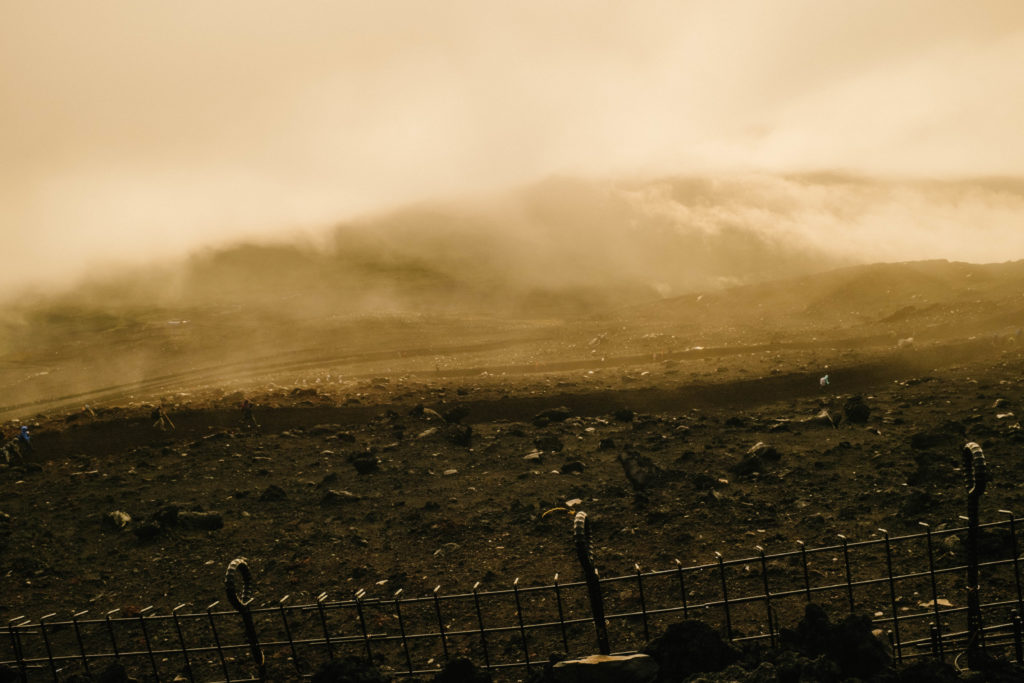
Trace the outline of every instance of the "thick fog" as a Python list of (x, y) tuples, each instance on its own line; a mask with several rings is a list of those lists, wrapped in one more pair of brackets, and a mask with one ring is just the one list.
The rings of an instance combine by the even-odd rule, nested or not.
[[(277, 2), (269, 0), (157, 3), (111, 0), (39, 3), (8, 0), (0, 24), (0, 222), (6, 257), (0, 273), (0, 292), (9, 297), (28, 285), (69, 284), (85, 272), (173, 259), (202, 248), (254, 237), (288, 239), (293, 233), (328, 242), (337, 223), (371, 224), (394, 209), (430, 198), (473, 198), (557, 176), (616, 183), (642, 215), (656, 215), (687, 231), (729, 224), (844, 260), (886, 260), (940, 257), (984, 261), (1024, 258), (1021, 184), (984, 179), (1024, 176), (1024, 70), (1024, 5), (1013, 0), (967, 3), (930, 1), (628, 2)], [(712, 205), (666, 199), (659, 177), (726, 178)], [(825, 170), (853, 174), (857, 183), (801, 175)], [(508, 218), (490, 224), (528, 226), (529, 221)], [(626, 270), (650, 268), (635, 261)]]

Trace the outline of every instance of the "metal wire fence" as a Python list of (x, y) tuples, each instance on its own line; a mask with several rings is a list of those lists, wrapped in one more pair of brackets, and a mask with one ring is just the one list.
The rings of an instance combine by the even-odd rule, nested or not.
[[(14, 618), (0, 629), (0, 659), (25, 681), (60, 680), (79, 673), (89, 675), (114, 662), (157, 680), (225, 681), (306, 679), (327, 660), (352, 655), (367, 657), (392, 676), (433, 674), (450, 658), (467, 657), (501, 677), (523, 677), (554, 653), (588, 654), (597, 650), (594, 610), (585, 581), (562, 581), (557, 574), (549, 585), (523, 586), (516, 580), (509, 588), (446, 594), (437, 589), (428, 596), (372, 596), (360, 591), (339, 599), (323, 594), (312, 604), (290, 604), (287, 596), (273, 604), (253, 607), (248, 575), (239, 596), (229, 580), (229, 608), (215, 603), (201, 610), (184, 604), (164, 613), (149, 607), (131, 615), (113, 611), (98, 617), (81, 612), (60, 620), (53, 613), (37, 619)], [(809, 601), (823, 606), (830, 615), (867, 611), (890, 639), (896, 662), (926, 656), (953, 658), (967, 648), (964, 537), (966, 526), (895, 536), (882, 531), (874, 539), (854, 541), (841, 536), (835, 545), (811, 548), (799, 544), (789, 551), (728, 559), (720, 555), (708, 564), (644, 571), (599, 580), (608, 641), (615, 653), (635, 652), (674, 621), (696, 618), (715, 626), (731, 641), (778, 644), (781, 624), (795, 624)], [(981, 647), (1021, 661), (1020, 615), (1024, 613), (1015, 516), (1006, 510), (1003, 519), (979, 525), (983, 540), (978, 570), (986, 581), (979, 591), (982, 618)]]
[(811, 601), (834, 617), (866, 612), (890, 643), (896, 663), (920, 657), (959, 658), (984, 650), (990, 655), (1022, 661), (1021, 617), (1024, 613), (1017, 522), (1012, 511), (1000, 511), (1001, 518), (981, 525), (977, 519), (977, 497), (984, 489), (984, 463), (975, 455), (974, 480), (968, 471), (968, 494), (975, 497), (965, 526), (935, 529), (923, 524), (921, 532), (893, 537), (883, 529), (865, 541), (838, 536), (834, 545), (810, 548), (800, 542), (786, 551), (770, 553), (758, 546), (754, 555), (730, 560), (719, 554), (708, 564), (651, 570), (637, 565), (630, 575), (600, 578), (593, 566), (585, 515), (579, 512), (573, 528), (585, 580), (564, 581), (556, 574), (551, 583), (484, 590), (478, 582), (469, 592), (449, 594), (437, 587), (427, 596), (370, 595), (361, 590), (338, 598), (322, 592), (312, 604), (291, 604), (288, 597), (257, 606), (247, 563), (240, 558), (229, 565), (225, 581), (228, 607), (180, 605), (164, 613), (150, 606), (130, 615), (115, 610), (97, 617), (81, 611), (63, 619), (52, 613), (36, 619), (19, 616), (0, 627), (0, 663), (13, 669), (21, 681), (58, 681), (78, 674), (93, 675), (116, 661), (138, 676), (158, 680), (217, 681), (296, 680), (309, 677), (328, 660), (354, 655), (371, 660), (386, 674), (400, 676), (432, 675), (451, 659), (463, 656), (490, 670), (496, 679), (523, 679), (556, 652), (576, 656), (601, 651), (632, 654), (674, 622), (696, 618), (717, 628), (729, 641), (777, 646), (781, 639), (780, 624), (795, 625)]

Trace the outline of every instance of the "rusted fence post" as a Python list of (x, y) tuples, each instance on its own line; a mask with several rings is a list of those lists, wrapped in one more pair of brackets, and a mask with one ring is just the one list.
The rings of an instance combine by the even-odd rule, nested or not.
[(603, 600), (598, 572), (594, 563), (589, 522), (585, 512), (580, 511), (575, 514), (573, 527), (575, 549), (582, 568), (587, 587), (590, 604), (600, 653), (605, 655), (610, 654), (610, 648), (605, 618)]
[[(252, 579), (246, 558), (236, 558), (229, 563), (225, 576), (225, 589), (229, 603), (238, 611), (242, 618), (246, 636), (254, 662), (257, 667), (260, 681), (267, 681), (264, 656), (258, 638), (249, 605), (253, 602)], [(235, 583), (235, 574), (241, 578), (242, 582), (241, 594), (238, 593)]]
[(969, 442), (963, 447), (963, 468), (968, 497), (967, 570), (967, 626), (968, 630), (967, 655), (968, 667), (975, 670), (980, 663), (979, 647), (982, 631), (982, 625), (979, 595), (978, 560), (979, 512), (979, 499), (985, 490), (987, 482), (987, 473), (983, 451), (977, 443)]

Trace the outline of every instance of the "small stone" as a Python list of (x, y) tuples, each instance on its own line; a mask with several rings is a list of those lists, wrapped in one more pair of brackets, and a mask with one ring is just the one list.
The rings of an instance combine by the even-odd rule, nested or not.
[(450, 554), (460, 549), (459, 543), (450, 542), (445, 544), (440, 548), (434, 551), (433, 556), (438, 557)]
[(131, 521), (131, 517), (125, 512), (117, 510), (108, 513), (101, 519), (101, 528), (110, 531), (119, 531), (125, 529)]
[(458, 474), (458, 470), (456, 469), (447, 469), (443, 471), (443, 476), (452, 476)]
[(145, 542), (153, 539), (160, 535), (163, 531), (163, 528), (157, 523), (151, 521), (143, 524), (133, 529), (133, 532), (140, 541)]
[(553, 435), (543, 435), (534, 439), (534, 445), (538, 451), (555, 452), (559, 452), (563, 450), (564, 446), (563, 442), (557, 437)]
[(551, 670), (552, 680), (556, 683), (579, 683), (583, 681), (590, 683), (652, 683), (657, 680), (659, 669), (657, 661), (648, 654), (637, 654), (633, 655), (593, 655), (579, 659), (561, 661), (554, 664)]
[(178, 515), (178, 523), (180, 527), (184, 529), (201, 530), (217, 530), (223, 528), (224, 524), (222, 515), (215, 512), (205, 512), (181, 511)]
[(580, 474), (584, 472), (585, 466), (583, 462), (577, 460), (564, 463), (560, 469), (560, 473), (565, 474)]
[(767, 445), (763, 442), (759, 441), (747, 451), (747, 456), (760, 458), (761, 460), (768, 461), (772, 461), (779, 460), (781, 456), (775, 448)]
[(352, 456), (351, 461), (358, 474), (363, 475), (373, 473), (379, 471), (380, 467), (379, 459), (371, 453), (365, 453)]
[(870, 416), (871, 411), (865, 402), (862, 396), (857, 395), (850, 398), (846, 401), (843, 407), (843, 415), (846, 422), (857, 424), (863, 424), (867, 422)]
[(320, 503), (323, 506), (327, 506), (334, 505), (361, 500), (361, 497), (349, 491), (345, 490), (328, 489), (321, 498)]
[(326, 474), (316, 486), (316, 488), (326, 488), (338, 482), (340, 478), (338, 474), (334, 472), (329, 472), (331, 473)]
[(572, 411), (566, 407), (563, 406), (542, 411), (535, 416), (533, 422), (535, 426), (545, 426), (553, 422), (563, 422), (572, 416)]
[(472, 436), (472, 429), (470, 425), (456, 424), (451, 424), (446, 430), (445, 435), (450, 442), (458, 446), (467, 447), (471, 446)]
[(260, 502), (271, 502), (283, 500), (287, 498), (287, 493), (279, 486), (271, 484), (262, 492), (259, 498)]
[(932, 608), (936, 605), (943, 608), (952, 608), (953, 604), (947, 599), (944, 598), (940, 598), (936, 600), (931, 600), (924, 602), (919, 603), (919, 606), (923, 608)]
[(541, 454), (538, 450), (534, 450), (524, 456), (523, 455), (523, 459), (529, 462), (539, 462), (541, 459)]

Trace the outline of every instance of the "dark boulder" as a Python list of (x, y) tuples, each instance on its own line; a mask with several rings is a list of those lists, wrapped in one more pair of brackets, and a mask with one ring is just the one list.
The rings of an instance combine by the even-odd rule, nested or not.
[(551, 435), (543, 435), (534, 439), (534, 445), (539, 451), (555, 452), (559, 452), (563, 450), (564, 444), (557, 436)]
[(312, 677), (312, 683), (388, 683), (389, 679), (384, 676), (373, 664), (363, 659), (349, 656), (343, 659), (330, 661), (321, 667)]
[(361, 453), (351, 457), (351, 462), (358, 474), (363, 475), (373, 473), (379, 471), (380, 467), (379, 459), (372, 453)]
[(583, 462), (577, 460), (564, 463), (559, 470), (563, 474), (571, 474), (576, 473), (580, 474), (584, 472), (585, 466)]
[(781, 640), (783, 647), (792, 649), (808, 657), (818, 657), (823, 655), (834, 662), (845, 676), (868, 679), (882, 672), (890, 666), (891, 658), (885, 646), (872, 632), (871, 618), (865, 615), (849, 615), (833, 626), (821, 606), (811, 603), (806, 606), (804, 618), (800, 621), (796, 629), (781, 629)]
[(287, 498), (287, 494), (284, 489), (277, 485), (271, 484), (262, 492), (259, 498), (259, 502), (274, 502), (283, 500)]
[(485, 671), (479, 669), (469, 660), (465, 658), (459, 658), (447, 662), (439, 674), (433, 678), (433, 683), (491, 683), (493, 679), (490, 674)]
[(696, 673), (720, 671), (738, 659), (738, 651), (726, 642), (708, 625), (699, 621), (690, 620), (671, 624), (662, 635), (654, 639), (643, 649), (644, 653), (653, 657), (658, 663), (660, 671), (660, 680), (669, 681), (679, 681)]
[(857, 395), (850, 398), (846, 401), (843, 407), (843, 417), (845, 422), (855, 424), (863, 424), (867, 422), (870, 417), (871, 411), (869, 407), (865, 402), (862, 396)]
[(178, 524), (182, 529), (191, 530), (217, 530), (223, 528), (224, 524), (222, 514), (215, 512), (181, 511), (178, 515)]
[(447, 428), (445, 433), (448, 440), (455, 445), (465, 447), (470, 447), (472, 440), (472, 429), (469, 425), (453, 424)]

